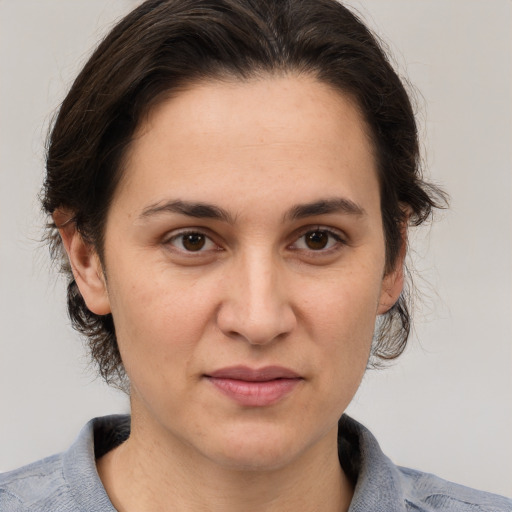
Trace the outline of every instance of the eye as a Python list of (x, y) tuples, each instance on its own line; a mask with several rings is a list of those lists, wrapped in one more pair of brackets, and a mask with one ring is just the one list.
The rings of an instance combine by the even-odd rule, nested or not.
[(307, 231), (292, 245), (293, 249), (316, 251), (324, 251), (333, 248), (339, 244), (343, 244), (344, 242), (343, 238), (336, 232), (322, 228), (315, 228)]
[(203, 252), (211, 250), (216, 250), (218, 247), (208, 236), (200, 232), (189, 231), (185, 232), (182, 232), (173, 236), (167, 240), (166, 244), (170, 245), (176, 249), (183, 252)]

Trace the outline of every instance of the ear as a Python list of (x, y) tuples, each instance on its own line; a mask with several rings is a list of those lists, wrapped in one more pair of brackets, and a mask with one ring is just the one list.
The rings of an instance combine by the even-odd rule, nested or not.
[(377, 312), (378, 315), (382, 315), (388, 312), (398, 300), (403, 288), (404, 282), (403, 260), (400, 265), (396, 267), (393, 271), (389, 273), (384, 277), (381, 290), (381, 294)]
[(408, 214), (401, 227), (401, 247), (395, 263), (394, 269), (387, 273), (383, 278), (381, 290), (381, 294), (377, 311), (377, 315), (382, 315), (388, 312), (395, 304), (398, 300), (403, 289), (404, 283), (404, 268), (407, 244), (407, 238)]
[(99, 257), (94, 247), (90, 243), (86, 242), (76, 228), (72, 213), (63, 209), (58, 209), (53, 214), (53, 219), (58, 229), (65, 249), (68, 256), (75, 281), (88, 308), (92, 312), (98, 315), (105, 315), (111, 312), (104, 273)]

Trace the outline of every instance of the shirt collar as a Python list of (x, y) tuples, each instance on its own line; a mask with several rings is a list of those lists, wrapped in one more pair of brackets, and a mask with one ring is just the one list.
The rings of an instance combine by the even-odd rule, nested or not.
[(398, 469), (382, 451), (376, 439), (365, 427), (348, 416), (344, 414), (339, 422), (338, 435), (338, 451), (341, 465), (346, 473), (355, 483), (355, 492), (348, 512), (362, 512), (381, 511), (406, 512), (406, 502), (402, 485), (402, 480)]

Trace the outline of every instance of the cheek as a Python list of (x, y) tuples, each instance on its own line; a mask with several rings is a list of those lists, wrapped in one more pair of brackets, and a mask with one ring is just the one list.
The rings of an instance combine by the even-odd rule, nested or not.
[(317, 339), (329, 339), (340, 336), (347, 343), (359, 345), (358, 341), (371, 338), (373, 331), (381, 289), (381, 270), (373, 266), (362, 266), (355, 269), (351, 268), (338, 270), (320, 281), (312, 282), (308, 294), (310, 298), (305, 304), (305, 308), (309, 311), (308, 318), (320, 330), (326, 335), (319, 335)]
[(138, 379), (151, 379), (158, 375), (163, 385), (177, 373), (172, 370), (179, 367), (182, 371), (187, 368), (191, 360), (193, 352), (202, 336), (211, 313), (212, 306), (199, 288), (192, 283), (187, 286), (180, 286), (179, 279), (168, 279), (163, 271), (156, 278), (148, 274), (133, 276), (129, 279), (116, 279), (117, 286), (110, 290), (112, 314), (114, 319), (120, 352), (127, 372), (131, 380)]
[[(314, 365), (323, 369), (324, 380), (321, 384), (325, 387), (324, 391), (331, 389), (334, 394), (343, 394), (342, 401), (349, 400), (357, 388), (366, 369), (372, 343), (376, 316), (376, 311), (380, 293), (379, 271), (374, 269), (369, 272), (345, 274), (330, 281), (329, 287), (324, 283), (322, 290), (317, 293), (317, 300), (311, 300), (307, 302), (308, 313), (306, 325), (311, 331), (310, 336), (317, 348), (318, 359)], [(372, 274), (375, 278), (369, 278)]]

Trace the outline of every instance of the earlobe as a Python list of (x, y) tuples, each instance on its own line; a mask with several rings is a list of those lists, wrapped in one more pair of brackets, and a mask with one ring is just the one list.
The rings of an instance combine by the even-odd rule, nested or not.
[(104, 273), (99, 257), (94, 247), (89, 243), (85, 241), (77, 229), (71, 213), (63, 210), (56, 210), (53, 215), (54, 221), (58, 229), (65, 249), (69, 259), (74, 278), (82, 296), (89, 310), (98, 315), (105, 315), (111, 312)]

